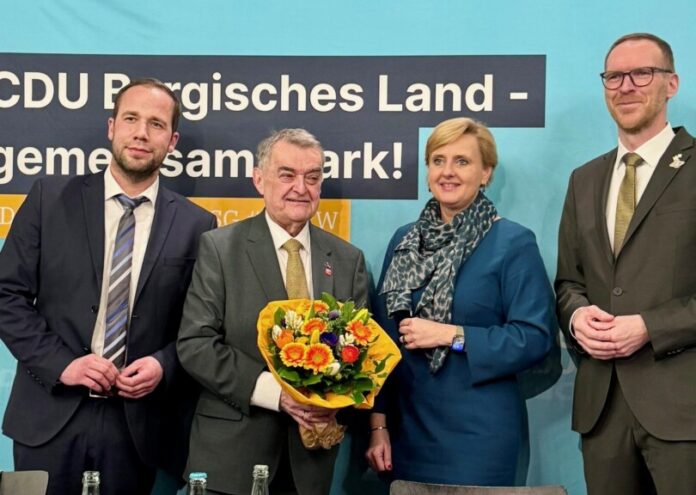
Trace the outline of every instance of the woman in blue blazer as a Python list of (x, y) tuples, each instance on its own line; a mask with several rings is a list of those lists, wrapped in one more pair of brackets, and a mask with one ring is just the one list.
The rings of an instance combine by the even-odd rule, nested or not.
[(388, 246), (379, 285), (380, 301), (376, 310), (380, 322), (402, 346), (403, 358), (380, 395), (371, 418), (371, 440), (366, 456), (372, 468), (379, 472), (392, 471), (393, 478), (432, 483), (491, 486), (513, 485), (524, 431), (524, 404), (515, 375), (541, 361), (550, 351), (556, 332), (553, 295), (532, 231), (500, 216), (483, 191), (490, 181), (497, 161), (495, 142), (487, 127), (466, 117), (446, 120), (435, 128), (426, 145), (427, 179), (432, 196), (416, 222), (399, 228)]

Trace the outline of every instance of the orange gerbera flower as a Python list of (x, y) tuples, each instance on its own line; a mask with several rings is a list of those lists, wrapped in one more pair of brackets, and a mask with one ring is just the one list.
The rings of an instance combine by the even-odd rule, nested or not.
[(314, 312), (316, 313), (323, 312), (328, 312), (329, 310), (329, 306), (325, 302), (320, 300), (315, 300), (317, 301), (313, 301)]
[(318, 300), (312, 301), (306, 300), (299, 305), (297, 309), (298, 312), (303, 315), (308, 315), (310, 312), (310, 310), (313, 306), (314, 313), (327, 312), (329, 311), (329, 307), (324, 301)]
[(307, 335), (311, 335), (315, 331), (319, 331), (320, 333), (326, 330), (327, 326), (326, 322), (319, 318), (311, 318), (304, 323), (302, 327), (302, 332)]
[(310, 346), (307, 350), (305, 357), (304, 367), (308, 369), (313, 370), (314, 374), (324, 371), (329, 364), (333, 361), (333, 355), (330, 347), (324, 344), (318, 343)]
[(274, 340), (275, 344), (281, 349), (294, 340), (292, 331), (286, 330), (282, 330), (277, 336)]
[(367, 345), (369, 341), (372, 336), (372, 330), (360, 320), (351, 320), (346, 326), (346, 330), (354, 336), (356, 343), (363, 345)]
[(303, 366), (306, 352), (307, 352), (307, 346), (303, 344), (294, 342), (285, 345), (280, 352), (280, 358), (285, 365), (291, 367), (299, 367)]

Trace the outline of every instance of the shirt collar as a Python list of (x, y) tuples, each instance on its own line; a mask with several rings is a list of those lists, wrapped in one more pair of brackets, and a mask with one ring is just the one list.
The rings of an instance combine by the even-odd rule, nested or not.
[[(279, 250), (285, 242), (293, 237), (283, 228), (274, 221), (270, 216), (266, 210), (265, 213), (265, 218), (269, 228), (275, 249)], [(309, 222), (307, 222), (299, 233), (294, 238), (299, 241), (304, 249), (308, 252), (310, 251), (310, 235)]]
[[(644, 143), (634, 151), (636, 152), (650, 168), (655, 168), (664, 154), (675, 135), (671, 126), (668, 122), (664, 129)], [(615, 166), (616, 170), (622, 163), (622, 158), (629, 151), (619, 139), (617, 154), (617, 160)]]
[[(104, 173), (105, 197), (105, 202), (120, 194), (126, 194), (118, 184), (112, 174), (111, 166), (110, 164)], [(147, 198), (154, 208), (158, 192), (159, 182), (159, 174), (153, 183), (139, 195)]]

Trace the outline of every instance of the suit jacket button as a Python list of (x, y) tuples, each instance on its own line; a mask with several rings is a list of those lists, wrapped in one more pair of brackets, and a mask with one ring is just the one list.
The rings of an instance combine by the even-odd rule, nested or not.
[(620, 287), (617, 287), (613, 288), (612, 292), (614, 296), (621, 296), (623, 293), (623, 289)]

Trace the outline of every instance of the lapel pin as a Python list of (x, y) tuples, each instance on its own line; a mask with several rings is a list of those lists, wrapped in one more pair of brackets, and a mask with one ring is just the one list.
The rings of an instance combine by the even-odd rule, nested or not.
[(331, 264), (329, 262), (325, 262), (324, 267), (324, 272), (325, 276), (330, 277), (332, 276), (332, 272), (333, 273)]
[(678, 154), (677, 154), (672, 157), (672, 161), (669, 165), (669, 167), (676, 169), (677, 169), (684, 165), (686, 163), (685, 162), (682, 158), (682, 154), (680, 153)]

